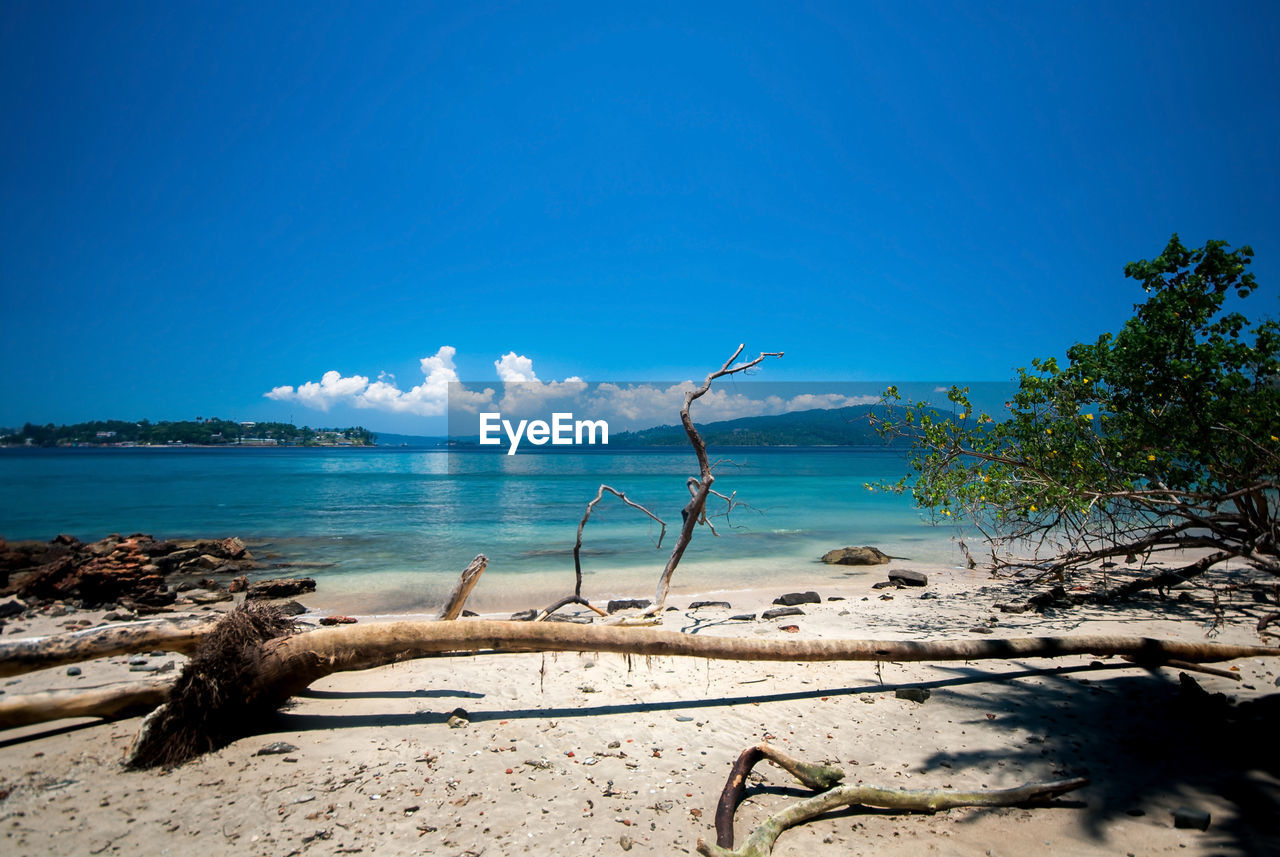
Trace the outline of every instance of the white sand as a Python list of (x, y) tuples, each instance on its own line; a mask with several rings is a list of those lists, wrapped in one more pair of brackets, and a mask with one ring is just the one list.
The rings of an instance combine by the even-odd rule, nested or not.
[[(491, 855), (528, 854), (692, 854), (697, 837), (713, 838), (714, 807), (733, 760), (748, 745), (766, 738), (803, 759), (840, 762), (850, 781), (894, 787), (997, 788), (1085, 773), (1093, 784), (1045, 809), (953, 810), (930, 816), (848, 811), (782, 834), (776, 855), (1107, 855), (1280, 853), (1274, 740), (1257, 741), (1247, 725), (1205, 724), (1179, 703), (1177, 672), (1090, 666), (1089, 659), (958, 664), (759, 664), (567, 654), (519, 654), (424, 660), (330, 677), (253, 735), (172, 771), (126, 772), (119, 765), (140, 721), (71, 721), (0, 733), (0, 824), (6, 854)], [(992, 635), (1115, 633), (1203, 641), (1212, 616), (1205, 594), (1186, 604), (1149, 599), (1121, 610), (1076, 609), (1040, 615), (999, 615), (993, 602), (1014, 598), (984, 573), (934, 569), (927, 589), (871, 590), (881, 572), (814, 584), (823, 596), (845, 598), (802, 607), (806, 615), (774, 621), (729, 622), (728, 615), (763, 610), (784, 589), (715, 594), (733, 608), (668, 613), (664, 627), (701, 633), (756, 636), (938, 639), (973, 635), (970, 629), (998, 615)], [(738, 812), (738, 839), (765, 815), (804, 794), (782, 771), (762, 763), (760, 783)], [(78, 679), (60, 669), (28, 674), (6, 692), (94, 684), (128, 675), (124, 657), (85, 664)], [(1279, 660), (1237, 662), (1243, 683), (1197, 675), (1202, 687), (1246, 700), (1274, 695)], [(1269, 608), (1238, 595), (1216, 640), (1256, 644), (1252, 623)], [(1214, 819), (1208, 831), (1174, 829), (1171, 812), (1181, 806), (1207, 809)], [(903, 684), (933, 690), (923, 705), (893, 696)], [(286, 755), (255, 756), (256, 750), (279, 740), (299, 748)], [(470, 713), (470, 725), (452, 729), (445, 721), (457, 706)], [(64, 619), (18, 625), (40, 633)], [(670, 602), (684, 609), (691, 597), (682, 593)]]

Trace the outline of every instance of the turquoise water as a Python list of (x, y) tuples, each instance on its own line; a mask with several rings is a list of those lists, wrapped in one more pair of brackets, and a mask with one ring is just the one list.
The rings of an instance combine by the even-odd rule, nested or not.
[[(491, 561), (471, 604), (477, 609), (530, 606), (573, 587), (572, 546), (584, 508), (604, 481), (666, 520), (669, 532), (661, 550), (655, 548), (659, 527), (607, 494), (585, 529), (583, 559), (588, 597), (649, 593), (666, 559), (688, 496), (684, 480), (697, 469), (690, 452), (630, 451), (616, 453), (501, 455), (405, 449), (184, 449), (20, 450), (0, 451), (0, 534), (11, 540), (51, 538), (62, 531), (88, 541), (112, 533), (146, 532), (162, 538), (238, 535), (262, 558), (297, 565), (320, 582), (316, 601), (356, 612), (413, 611), (441, 602), (459, 572), (477, 552)], [(675, 577), (683, 590), (708, 592), (834, 574), (816, 558), (833, 547), (872, 543), (894, 556), (924, 563), (956, 564), (959, 558), (948, 531), (928, 525), (904, 497), (868, 492), (863, 483), (896, 479), (906, 468), (901, 455), (878, 450), (822, 449), (721, 450), (716, 489), (750, 504), (715, 520), (719, 539), (700, 527)]]

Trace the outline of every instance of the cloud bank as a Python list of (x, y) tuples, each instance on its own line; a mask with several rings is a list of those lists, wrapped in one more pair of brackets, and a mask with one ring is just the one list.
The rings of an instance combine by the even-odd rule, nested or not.
[[(325, 411), (342, 406), (429, 417), (461, 412), (500, 411), (504, 415), (544, 417), (551, 411), (573, 411), (589, 418), (616, 421), (616, 430), (675, 423), (687, 391), (696, 386), (692, 379), (673, 384), (591, 384), (576, 376), (544, 382), (537, 376), (531, 358), (510, 351), (493, 362), (494, 371), (504, 390), (500, 399), (492, 388), (470, 389), (461, 383), (454, 361), (456, 349), (445, 344), (434, 355), (420, 359), (423, 382), (407, 390), (399, 388), (393, 375), (383, 373), (374, 381), (363, 375), (345, 376), (335, 369), (324, 373), (318, 381), (275, 387), (263, 395), (267, 398)], [(733, 387), (714, 387), (698, 400), (696, 418), (701, 422), (868, 404), (878, 401), (878, 395), (802, 392), (793, 386), (780, 393), (778, 385), (741, 383)]]

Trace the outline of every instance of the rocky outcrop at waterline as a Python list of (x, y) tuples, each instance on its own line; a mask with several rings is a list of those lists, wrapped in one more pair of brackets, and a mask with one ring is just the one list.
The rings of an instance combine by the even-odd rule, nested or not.
[(176, 603), (182, 593), (202, 594), (202, 603), (222, 599), (230, 579), (263, 568), (239, 538), (160, 541), (149, 535), (138, 533), (128, 536), (113, 535), (89, 544), (69, 535), (60, 535), (48, 542), (27, 541), (7, 543), (0, 539), (0, 597), (16, 596), (28, 605), (61, 602), (73, 607), (88, 608), (112, 605), (144, 613)]

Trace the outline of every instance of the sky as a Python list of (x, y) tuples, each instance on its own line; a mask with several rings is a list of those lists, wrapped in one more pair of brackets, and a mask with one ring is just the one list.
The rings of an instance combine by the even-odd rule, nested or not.
[(1280, 311), (1280, 5), (1271, 2), (749, 3), (33, 3), (5, 0), (0, 18), (0, 426), (99, 419), (266, 419), (414, 434), (442, 433), (446, 384), (680, 382), (714, 370), (736, 349), (786, 352), (755, 377), (770, 381), (1008, 381), (1016, 368), (1121, 325), (1143, 294), (1122, 272), (1126, 261), (1157, 256), (1174, 231), (1191, 247), (1214, 237), (1254, 247), (1260, 291), (1249, 301), (1257, 318)]

